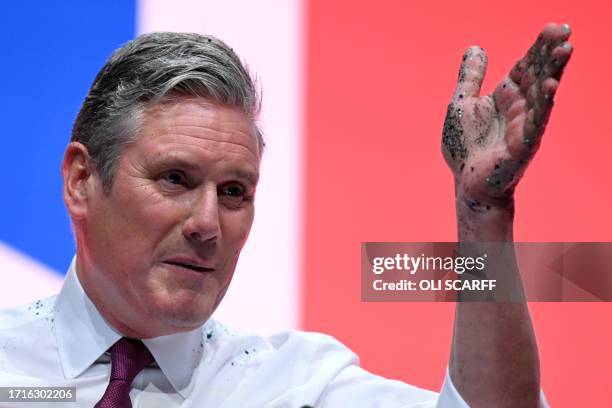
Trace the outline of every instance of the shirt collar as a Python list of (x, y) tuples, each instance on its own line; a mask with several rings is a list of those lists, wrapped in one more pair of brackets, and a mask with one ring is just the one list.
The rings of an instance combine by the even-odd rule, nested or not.
[[(79, 376), (116, 342), (123, 336), (105, 321), (85, 292), (78, 279), (76, 272), (76, 257), (74, 257), (66, 275), (64, 282), (56, 301), (53, 327), (65, 378), (72, 379)], [(142, 340), (154, 357), (156, 362), (175, 390), (184, 398), (188, 396), (193, 386), (193, 374), (202, 359), (203, 346), (203, 329), (200, 327), (192, 331)]]

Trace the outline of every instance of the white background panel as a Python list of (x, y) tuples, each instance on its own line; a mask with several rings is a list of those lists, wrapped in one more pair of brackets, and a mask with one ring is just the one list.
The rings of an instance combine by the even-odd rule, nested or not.
[(2, 288), (0, 299), (0, 309), (26, 303), (30, 301), (47, 297), (55, 294), (59, 291), (62, 281), (62, 277), (47, 267), (14, 249), (0, 242), (0, 275), (5, 283), (10, 281), (10, 288)]
[(295, 327), (299, 324), (301, 296), (299, 274), (300, 270), (301, 202), (302, 179), (300, 170), (302, 165), (301, 148), (301, 104), (302, 6), (300, 0), (268, 0), (258, 1), (236, 0), (214, 1), (190, 0), (175, 1), (159, 0), (139, 0), (137, 29), (141, 33), (155, 31), (187, 31), (213, 35), (225, 41), (246, 61), (251, 72), (257, 76), (263, 91), (263, 106), (260, 120), (267, 146), (263, 159), (256, 203), (256, 216), (251, 235), (244, 249), (229, 291), (215, 314), (216, 318), (231, 326), (264, 334)]

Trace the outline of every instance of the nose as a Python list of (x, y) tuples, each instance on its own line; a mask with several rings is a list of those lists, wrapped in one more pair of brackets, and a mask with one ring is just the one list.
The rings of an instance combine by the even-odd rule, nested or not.
[(190, 208), (190, 212), (188, 217), (183, 224), (183, 235), (190, 241), (197, 244), (202, 243), (214, 243), (221, 237), (221, 233), (218, 198), (216, 187), (204, 188), (201, 193), (194, 201)]

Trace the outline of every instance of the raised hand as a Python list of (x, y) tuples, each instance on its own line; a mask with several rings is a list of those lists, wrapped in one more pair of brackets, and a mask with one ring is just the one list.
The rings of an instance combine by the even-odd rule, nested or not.
[(482, 47), (472, 46), (464, 54), (459, 73), (458, 85), (448, 109), (443, 129), (442, 150), (446, 161), (455, 176), (457, 200), (464, 200), (468, 207), (477, 212), (489, 211), (493, 206), (512, 206), (514, 189), (537, 150), (553, 105), (554, 98), (563, 70), (572, 54), (572, 47), (568, 42), (570, 31), (568, 25), (551, 24), (545, 27), (527, 53), (501, 81), (490, 95), (479, 96), (487, 65), (487, 55)]

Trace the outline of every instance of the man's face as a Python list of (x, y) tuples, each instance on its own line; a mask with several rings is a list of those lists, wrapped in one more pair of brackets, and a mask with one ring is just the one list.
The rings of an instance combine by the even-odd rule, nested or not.
[(120, 328), (133, 328), (148, 318), (154, 334), (165, 334), (199, 326), (211, 315), (223, 297), (229, 285), (241, 250), (248, 236), (254, 217), (254, 195), (259, 172), (260, 156), (254, 123), (240, 111), (194, 98), (186, 98), (170, 105), (151, 107), (145, 116), (143, 130), (135, 142), (125, 148), (118, 164), (110, 193), (105, 195), (99, 187), (88, 201), (83, 243), (83, 271), (78, 274), (96, 305), (102, 304), (103, 315)]

